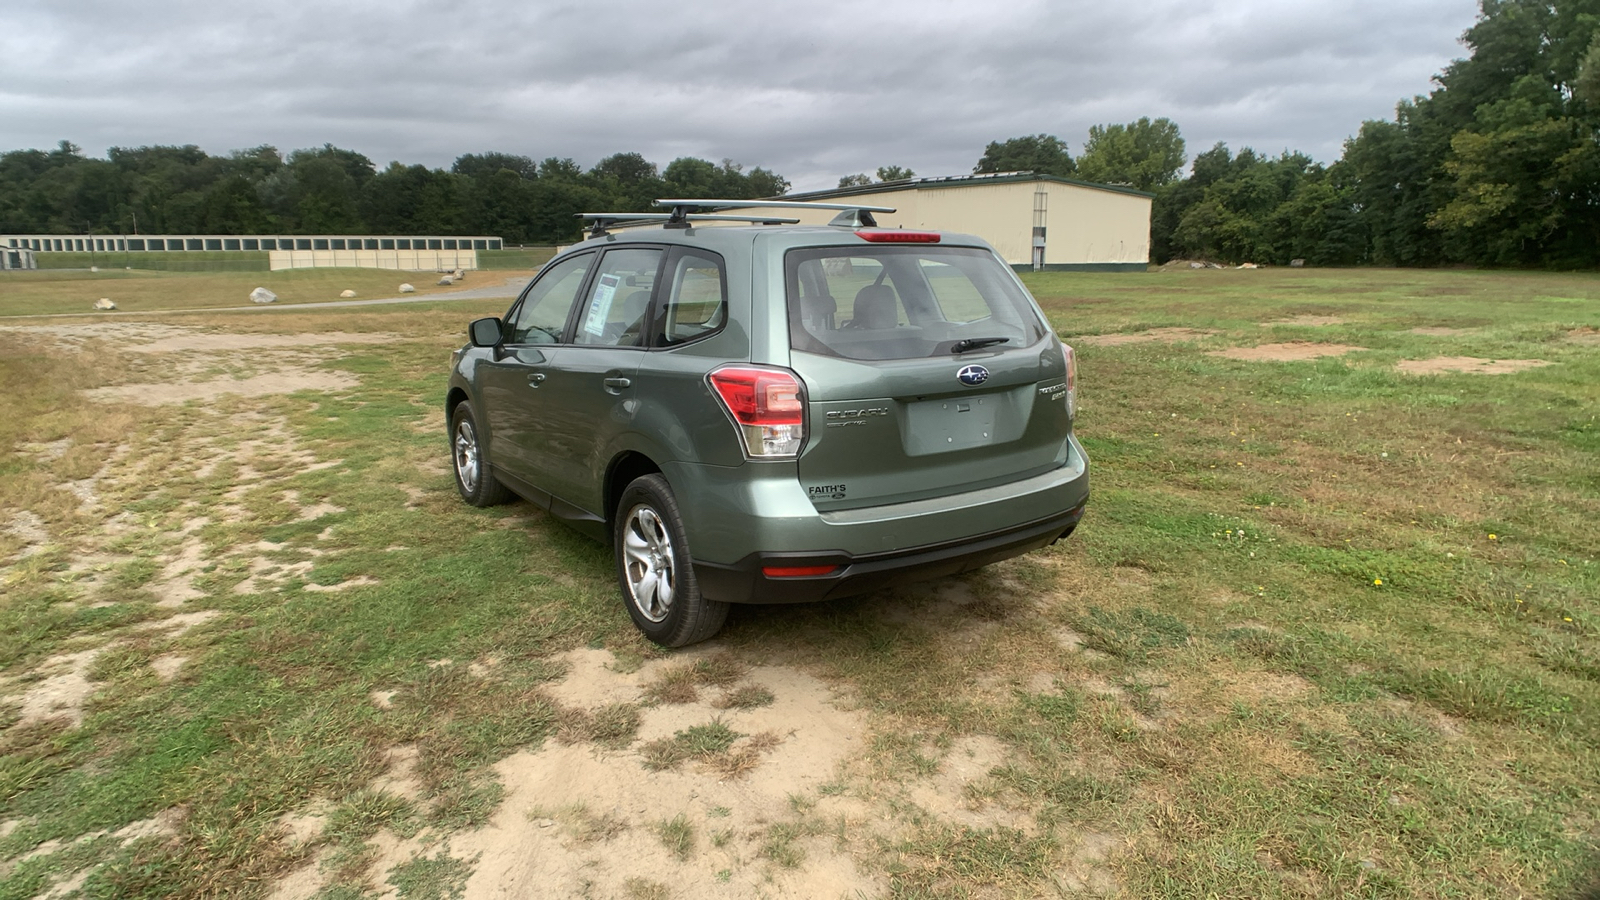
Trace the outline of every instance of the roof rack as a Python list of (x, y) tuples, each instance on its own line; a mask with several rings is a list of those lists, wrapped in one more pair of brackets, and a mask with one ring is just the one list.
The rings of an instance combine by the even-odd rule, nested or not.
[(804, 209), (837, 210), (841, 213), (828, 224), (852, 227), (877, 227), (872, 213), (895, 213), (897, 208), (857, 204), (771, 200), (687, 199), (663, 199), (655, 201), (657, 206), (671, 208), (672, 212), (665, 223), (665, 227), (688, 227), (682, 224), (689, 219), (688, 210), (695, 208), (710, 208), (727, 209), (750, 208)]
[[(592, 222), (588, 237), (593, 238), (608, 235), (610, 226), (620, 222), (639, 221), (661, 221), (669, 227), (687, 227), (689, 222), (714, 221), (743, 222), (757, 224), (797, 224), (800, 219), (765, 216), (749, 216), (702, 214), (685, 215), (674, 221), (673, 213), (579, 213), (578, 217)], [(683, 225), (677, 226), (675, 221), (683, 221)]]

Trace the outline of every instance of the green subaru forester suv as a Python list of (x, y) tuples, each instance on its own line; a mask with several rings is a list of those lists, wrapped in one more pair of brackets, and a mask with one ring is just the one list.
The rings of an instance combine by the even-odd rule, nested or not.
[(477, 507), (503, 502), (515, 493), (613, 548), (621, 593), (633, 621), (649, 639), (670, 648), (704, 640), (721, 629), (730, 603), (787, 603), (831, 599), (972, 569), (1043, 547), (1073, 532), (1088, 496), (1087, 458), (1073, 434), (1075, 362), (1009, 266), (981, 239), (966, 235), (873, 227), (872, 208), (842, 207), (834, 225), (802, 227), (764, 216), (747, 226), (701, 224), (734, 216), (688, 214), (693, 208), (733, 208), (735, 201), (661, 201), (673, 207), (660, 228), (606, 234), (610, 221), (639, 215), (593, 215), (596, 235), (551, 259), (501, 318), (473, 321), (468, 344), (454, 354), (446, 404), (454, 472), (461, 497)]

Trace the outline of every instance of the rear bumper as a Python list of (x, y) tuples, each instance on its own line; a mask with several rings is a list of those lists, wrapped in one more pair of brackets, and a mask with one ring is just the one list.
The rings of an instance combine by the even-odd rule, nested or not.
[[(884, 553), (854, 555), (837, 550), (819, 553), (753, 552), (732, 565), (695, 561), (694, 570), (700, 591), (706, 597), (725, 602), (761, 604), (815, 602), (861, 594), (901, 584), (958, 574), (1041, 548), (1069, 535), (1081, 520), (1085, 504), (1081, 502), (1072, 509), (1016, 527), (940, 543)], [(823, 576), (772, 578), (762, 573), (765, 566), (795, 567), (833, 565), (839, 568)]]

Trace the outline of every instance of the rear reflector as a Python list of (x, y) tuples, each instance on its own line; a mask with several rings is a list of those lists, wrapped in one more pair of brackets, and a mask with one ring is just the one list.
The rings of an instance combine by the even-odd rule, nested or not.
[(777, 566), (764, 566), (761, 571), (766, 577), (777, 578), (800, 577), (811, 577), (827, 575), (837, 571), (840, 567), (836, 565), (822, 565), (818, 566), (793, 566), (789, 567)]
[(895, 230), (883, 230), (873, 231), (859, 230), (854, 233), (865, 241), (880, 243), (939, 243), (941, 239), (940, 233), (934, 232)]

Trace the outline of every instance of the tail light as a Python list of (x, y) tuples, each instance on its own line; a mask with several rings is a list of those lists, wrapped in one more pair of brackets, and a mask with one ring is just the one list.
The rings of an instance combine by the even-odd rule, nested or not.
[(1076, 375), (1076, 362), (1074, 349), (1069, 346), (1063, 344), (1066, 368), (1066, 383), (1067, 389), (1065, 398), (1069, 419), (1075, 417), (1076, 404), (1075, 399)]
[(724, 407), (738, 427), (746, 457), (752, 459), (782, 459), (796, 457), (805, 439), (805, 405), (802, 385), (797, 375), (785, 369), (744, 366), (726, 366), (709, 373), (708, 381)]

